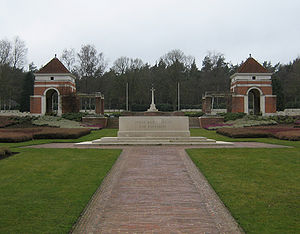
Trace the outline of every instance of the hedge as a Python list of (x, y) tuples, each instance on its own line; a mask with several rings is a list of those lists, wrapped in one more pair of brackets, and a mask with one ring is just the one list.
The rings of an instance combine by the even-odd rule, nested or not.
[(91, 132), (91, 129), (83, 128), (72, 128), (74, 129), (66, 128), (25, 128), (21, 129), (0, 129), (0, 142), (19, 142), (26, 141), (34, 139), (75, 139), (88, 134)]
[(221, 128), (217, 130), (217, 133), (233, 138), (260, 138), (271, 137), (280, 139), (285, 140), (289, 140), (296, 141), (300, 140), (300, 129), (286, 128), (266, 128), (268, 127), (262, 128), (255, 128), (248, 127), (244, 128)]

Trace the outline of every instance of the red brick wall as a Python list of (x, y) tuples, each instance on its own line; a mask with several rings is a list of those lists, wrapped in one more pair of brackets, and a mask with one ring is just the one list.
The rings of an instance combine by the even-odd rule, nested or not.
[(30, 113), (37, 114), (41, 114), (41, 97), (30, 97)]
[[(60, 95), (64, 95), (69, 93), (73, 93), (75, 90), (73, 91), (71, 87), (57, 87), (54, 85), (53, 84), (53, 88), (56, 88), (60, 93)], [(52, 87), (34, 87), (34, 95), (44, 95), (45, 90), (49, 89), (50, 88)], [(69, 85), (68, 82), (61, 82), (58, 84), (63, 85)]]
[(275, 113), (276, 111), (276, 97), (265, 97), (265, 113)]
[(104, 128), (107, 126), (107, 118), (105, 117), (83, 117), (82, 119), (82, 123), (87, 124), (85, 125), (89, 125), (91, 126), (96, 125), (100, 126)]
[(36, 80), (35, 85), (53, 85), (55, 88), (55, 86), (63, 84), (71, 86), (75, 88), (76, 88), (75, 83), (74, 83), (70, 81), (52, 81), (54, 82), (49, 81), (45, 82), (37, 81)]
[[(247, 87), (235, 87), (235, 92), (234, 92), (235, 94), (246, 95), (248, 90), (250, 90), (248, 89), (254, 86), (249, 86)], [(266, 95), (272, 95), (272, 87), (258, 87), (261, 91), (262, 89), (263, 94)]]
[(205, 128), (207, 126), (216, 124), (221, 123), (225, 122), (224, 121), (224, 118), (222, 117), (213, 117), (201, 116), (203, 117), (199, 117), (200, 128)]
[(236, 84), (250, 84), (248, 85), (252, 87), (255, 86), (255, 84), (266, 84), (271, 85), (272, 83), (272, 81), (244, 81), (238, 80), (240, 81), (236, 81), (232, 83), (231, 82), (231, 86), (232, 86)]
[(244, 97), (232, 97), (232, 103), (231, 112), (233, 113), (244, 112)]

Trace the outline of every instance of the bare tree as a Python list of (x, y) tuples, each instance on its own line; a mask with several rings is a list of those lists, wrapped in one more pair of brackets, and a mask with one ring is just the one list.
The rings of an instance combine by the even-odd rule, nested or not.
[(130, 65), (130, 59), (127, 57), (126, 57), (123, 56), (119, 58), (114, 61), (112, 69), (115, 73), (119, 75), (123, 74), (129, 69)]
[(203, 60), (202, 65), (202, 70), (208, 71), (217, 68), (225, 67), (229, 64), (225, 62), (225, 59), (224, 54), (212, 51), (209, 51), (208, 53)]
[(130, 62), (130, 69), (133, 70), (142, 68), (144, 65), (143, 61), (141, 59), (137, 58), (135, 59), (131, 59)]
[(169, 52), (163, 56), (162, 55), (161, 60), (168, 66), (170, 66), (177, 62), (184, 64), (185, 67), (189, 69), (190, 69), (192, 64), (195, 59), (193, 56), (186, 56), (181, 50), (177, 49)]
[(12, 54), (12, 66), (15, 68), (23, 68), (23, 67), (26, 62), (26, 58), (28, 49), (27, 49), (24, 41), (22, 41), (18, 36), (14, 39), (13, 43)]
[(102, 75), (104, 72), (106, 68), (107, 64), (105, 60), (104, 59), (103, 52), (98, 54), (96, 48), (92, 45), (83, 45), (80, 51), (77, 55), (79, 59), (79, 65), (77, 68), (78, 72), (81, 77), (89, 77), (89, 78), (93, 77), (95, 78)]
[(72, 71), (74, 69), (74, 65), (76, 60), (75, 55), (76, 55), (75, 50), (74, 48), (70, 48), (72, 49), (67, 50), (69, 49), (64, 49), (61, 57), (62, 62), (66, 65), (69, 71)]
[(5, 39), (4, 39), (0, 41), (0, 64), (10, 64), (11, 62), (11, 57), (12, 47), (11, 42)]
[(115, 60), (114, 64), (113, 62), (113, 67), (111, 68), (116, 74), (121, 75), (119, 74), (124, 74), (126, 71), (138, 69), (142, 68), (144, 65), (144, 64), (142, 60), (138, 58), (134, 59), (126, 57), (123, 56)]

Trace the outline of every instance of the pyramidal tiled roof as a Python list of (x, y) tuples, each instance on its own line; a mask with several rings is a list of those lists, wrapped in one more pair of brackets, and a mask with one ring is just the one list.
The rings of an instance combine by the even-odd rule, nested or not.
[(265, 68), (253, 58), (250, 56), (241, 66), (238, 70), (237, 73), (269, 73), (267, 69)]
[(44, 66), (37, 72), (35, 72), (39, 74), (46, 73), (70, 73), (70, 71), (61, 63), (59, 59), (55, 57), (56, 58), (54, 58)]

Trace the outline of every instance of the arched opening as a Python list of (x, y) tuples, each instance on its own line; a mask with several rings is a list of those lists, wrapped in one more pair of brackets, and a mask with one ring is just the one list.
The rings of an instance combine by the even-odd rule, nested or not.
[(260, 103), (260, 93), (258, 89), (251, 89), (248, 93), (248, 114), (252, 114), (256, 115), (260, 114), (261, 110)]
[(58, 112), (58, 92), (56, 90), (52, 89), (51, 89), (46, 92), (46, 114), (57, 114)]

